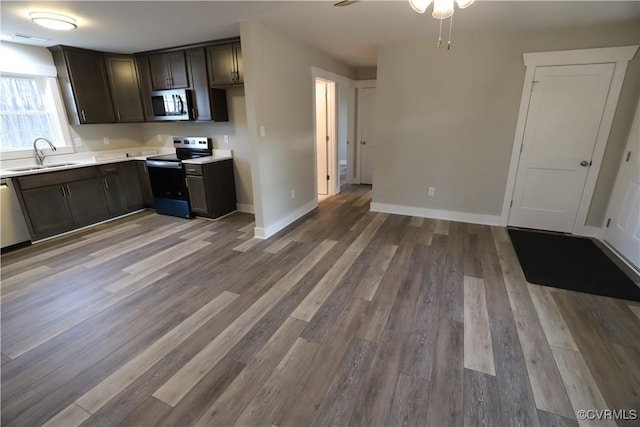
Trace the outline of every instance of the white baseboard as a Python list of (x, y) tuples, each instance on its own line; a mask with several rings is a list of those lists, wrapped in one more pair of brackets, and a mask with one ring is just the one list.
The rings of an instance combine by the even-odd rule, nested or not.
[(453, 211), (430, 209), (417, 207), (389, 204), (376, 202), (372, 202), (370, 209), (371, 211), (403, 215), (438, 219), (471, 223), (489, 225), (502, 225), (501, 219), (501, 215), (487, 215)]
[(237, 203), (237, 210), (240, 212), (248, 213), (253, 214), (255, 213), (254, 206), (253, 204), (249, 204)]
[(254, 227), (254, 237), (262, 239), (266, 239), (270, 237), (294, 222), (317, 207), (317, 200), (312, 200), (294, 211), (285, 217), (266, 227)]

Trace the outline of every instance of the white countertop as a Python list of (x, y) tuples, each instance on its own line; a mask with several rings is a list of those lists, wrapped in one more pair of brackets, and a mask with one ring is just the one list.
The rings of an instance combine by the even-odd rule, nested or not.
[[(100, 154), (85, 158), (76, 158), (65, 160), (63, 156), (51, 156), (45, 159), (45, 167), (41, 168), (31, 164), (26, 164), (18, 166), (5, 167), (5, 169), (0, 170), (0, 178), (8, 178), (57, 171), (66, 170), (89, 166), (136, 160), (146, 160), (147, 157), (175, 152), (173, 148), (164, 148), (132, 152), (128, 151)], [(214, 149), (212, 155), (195, 159), (185, 160), (182, 163), (189, 164), (205, 164), (232, 158), (232, 151), (223, 149)], [(22, 170), (28, 168), (34, 169)]]
[(182, 163), (185, 164), (191, 164), (200, 165), (214, 162), (223, 160), (232, 159), (232, 154), (231, 150), (219, 149), (214, 149), (212, 155), (210, 156), (201, 157), (193, 159), (183, 160)]
[[(44, 166), (48, 166), (41, 168), (35, 165), (30, 164), (5, 167), (0, 171), (0, 178), (8, 178), (57, 171), (73, 169), (82, 167), (98, 165), (137, 160), (144, 160), (148, 157), (160, 154), (159, 150), (148, 150), (143, 153), (135, 153), (138, 155), (130, 156), (127, 152), (98, 155), (85, 158), (65, 160), (61, 156), (57, 158), (52, 156), (45, 159)], [(34, 168), (27, 170), (21, 169)]]

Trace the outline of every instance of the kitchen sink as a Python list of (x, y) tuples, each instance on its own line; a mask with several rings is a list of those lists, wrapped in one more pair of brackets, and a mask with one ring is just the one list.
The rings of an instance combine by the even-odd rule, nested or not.
[(12, 172), (22, 172), (45, 169), (62, 167), (75, 165), (79, 163), (59, 163), (61, 164), (42, 165), (38, 165), (26, 167), (19, 168), (7, 169), (7, 171)]

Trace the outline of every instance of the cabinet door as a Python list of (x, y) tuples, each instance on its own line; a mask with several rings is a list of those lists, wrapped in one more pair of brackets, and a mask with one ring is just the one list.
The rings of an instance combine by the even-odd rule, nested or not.
[(151, 77), (152, 87), (153, 90), (162, 90), (171, 88), (170, 82), (170, 78), (168, 66), (165, 54), (155, 54), (148, 56)]
[(234, 50), (233, 45), (226, 45), (212, 46), (207, 48), (207, 51), (209, 59), (209, 82), (211, 86), (220, 85), (229, 85), (235, 83), (235, 69)]
[(131, 161), (127, 162), (120, 163), (120, 171), (128, 208), (129, 211), (136, 210), (143, 208), (144, 204), (142, 189), (137, 167), (136, 162)]
[(152, 208), (154, 207), (153, 200), (153, 196), (149, 178), (148, 172), (145, 161), (136, 161), (138, 173), (139, 178), (141, 186), (144, 207)]
[(209, 215), (209, 211), (207, 201), (207, 195), (203, 176), (187, 176), (186, 179), (188, 188), (190, 205), (193, 212), (205, 215)]
[(107, 56), (105, 60), (116, 117), (117, 122), (137, 122), (144, 121), (144, 117), (140, 93), (140, 88), (134, 58), (129, 56)]
[(84, 124), (95, 123), (115, 123), (115, 117), (105, 69), (103, 56), (98, 53), (73, 49), (65, 50), (66, 60), (80, 123)]
[(205, 50), (201, 48), (187, 51), (186, 54), (189, 72), (189, 79), (193, 90), (195, 111), (194, 118), (201, 121), (212, 120), (207, 71)]
[(105, 193), (107, 204), (107, 206), (110, 216), (114, 216), (122, 214), (128, 211), (127, 201), (123, 184), (120, 176), (117, 172), (112, 174), (109, 174), (102, 177), (102, 181)]
[(67, 193), (67, 198), (75, 226), (79, 227), (90, 224), (109, 217), (105, 196), (98, 178), (93, 178), (72, 182), (64, 185)]
[(234, 211), (237, 209), (236, 200), (234, 171), (232, 159), (218, 161), (204, 165), (203, 173), (207, 187), (207, 194), (209, 210), (209, 217), (216, 218)]
[(240, 43), (233, 45), (234, 51), (235, 66), (236, 76), (236, 83), (243, 83), (243, 63), (241, 47)]
[(46, 237), (69, 230), (73, 227), (73, 219), (70, 212), (64, 188), (60, 185), (55, 185), (27, 190), (22, 191), (22, 196), (27, 213), (27, 216), (36, 239)]
[(167, 62), (169, 69), (171, 88), (185, 88), (189, 87), (189, 83), (187, 75), (187, 70), (184, 51), (166, 53)]
[(149, 60), (148, 56), (138, 56), (136, 59), (136, 64), (140, 85), (140, 89), (145, 121), (154, 121), (153, 107), (151, 101), (151, 92), (153, 91), (152, 76), (151, 76)]

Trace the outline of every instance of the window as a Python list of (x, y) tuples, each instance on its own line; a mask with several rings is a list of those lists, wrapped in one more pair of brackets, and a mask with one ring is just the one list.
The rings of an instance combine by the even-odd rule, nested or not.
[(8, 75), (1, 75), (0, 80), (0, 150), (3, 154), (3, 158), (31, 157), (33, 142), (36, 138), (43, 137), (49, 140), (57, 147), (64, 147), (68, 145), (63, 128), (64, 124), (64, 113), (60, 114), (61, 108), (59, 108), (60, 100), (56, 79), (51, 77)]
[(8, 77), (0, 77), (0, 145), (3, 150), (10, 149), (19, 149), (30, 148), (35, 138), (42, 137), (53, 140), (53, 133), (49, 112), (43, 96), (43, 79)]

